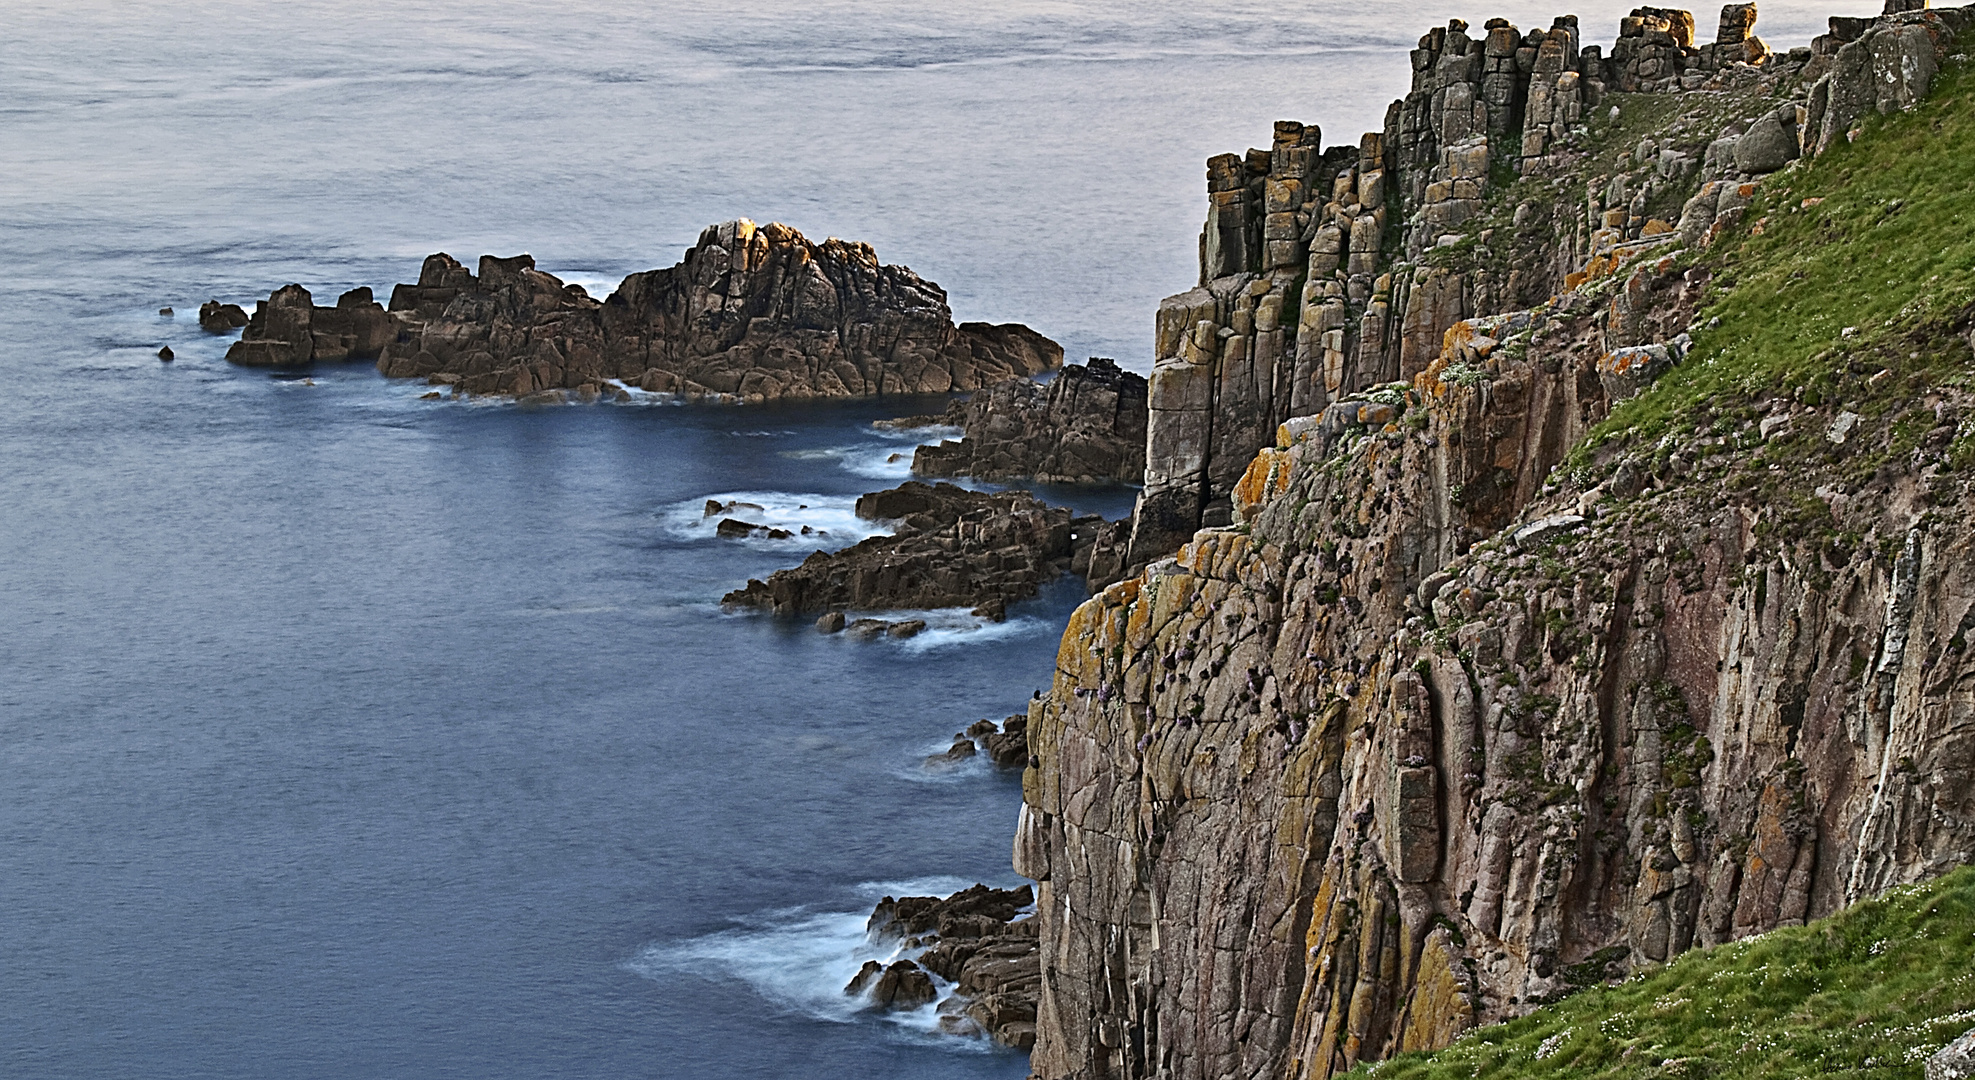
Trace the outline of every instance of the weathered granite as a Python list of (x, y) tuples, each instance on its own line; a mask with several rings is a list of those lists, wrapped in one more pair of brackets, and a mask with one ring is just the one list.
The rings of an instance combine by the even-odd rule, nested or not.
[[(287, 367), (355, 359), (375, 359), (399, 333), (398, 323), (373, 299), (370, 288), (362, 287), (343, 293), (334, 307), (315, 306), (308, 290), (295, 283), (276, 290), (267, 301), (260, 302), (245, 324), (241, 338), (228, 349), (226, 359), (242, 366)], [(231, 321), (230, 304), (213, 309), (214, 325)], [(207, 310), (202, 308), (201, 323), (209, 329)]]
[(1121, 369), (1108, 358), (1093, 358), (1085, 365), (1066, 366), (1047, 385), (1025, 378), (1008, 379), (978, 393), (940, 420), (962, 427), (962, 438), (917, 448), (912, 472), (925, 477), (970, 477), (986, 480), (1029, 478), (1046, 483), (1142, 482), (1146, 442), (1146, 379)]
[(417, 283), (397, 286), (389, 305), (406, 327), (379, 360), (379, 370), (391, 377), (450, 376), (463, 393), (527, 395), (548, 390), (594, 388), (607, 381), (692, 398), (740, 402), (974, 391), (1010, 377), (1038, 375), (1061, 364), (1061, 347), (1023, 326), (971, 323), (954, 326), (943, 290), (902, 267), (881, 264), (869, 245), (830, 239), (817, 245), (783, 224), (756, 225), (743, 219), (708, 228), (678, 266), (631, 275), (604, 301), (535, 268), (532, 257), (482, 258), (477, 276), (444, 253), (427, 258)]
[[(1919, 76), (1859, 76), (1834, 62), (1854, 42), (1862, 58), (1975, 22), (1975, 8), (1857, 20), (1837, 45), (1775, 55), (1753, 37), (1753, 9), (1725, 9), (1717, 43), (1696, 47), (1686, 13), (1640, 8), (1611, 57), (1569, 46), (1573, 21), (1525, 36), (1498, 19), (1479, 42), (1459, 22), (1427, 36), (1413, 55), (1415, 89), (1390, 112), (1386, 131), (1335, 154), (1288, 142), (1323, 167), (1300, 296), (1265, 263), (1267, 198), (1290, 190), (1272, 152), (1213, 159), (1200, 285), (1159, 308), (1147, 468), (1130, 554), (1147, 568), (1080, 607), (1063, 638), (1053, 689), (1032, 712), (1015, 867), (1036, 881), (1045, 976), (1032, 1067), (1042, 1080), (1320, 1078), (1404, 1050), (1442, 1046), (1462, 1031), (1691, 948), (1794, 923), (1975, 858), (1975, 488), (1935, 477), (1926, 452), (1854, 489), (1836, 481), (1846, 456), (1888, 440), (1891, 417), (1789, 404), (1681, 442), (1602, 449), (1584, 478), (1556, 466), (1609, 409), (1679, 362), (1710, 272), (1676, 257), (1739, 228), (1777, 158), (1817, 155), (1816, 84), (1871, 109), (1925, 90)], [(1726, 99), (1756, 122), (1671, 130), (1640, 145), (1618, 172), (1590, 175), (1581, 134), (1527, 112), (1544, 50), (1576, 76), (1580, 111), (1611, 87), (1672, 96), (1682, 124)], [(1485, 225), (1489, 172), (1504, 163), (1582, 192)], [(1830, 512), (1830, 527), (1807, 532), (1754, 491), (1778, 465)], [(1943, 447), (1975, 403), (1962, 399), (1895, 405)], [(1376, 171), (1383, 219), (1362, 230), (1366, 173)], [(1757, 458), (1792, 433), (1811, 433), (1811, 450)], [(1469, 251), (1508, 248), (1511, 266)]]

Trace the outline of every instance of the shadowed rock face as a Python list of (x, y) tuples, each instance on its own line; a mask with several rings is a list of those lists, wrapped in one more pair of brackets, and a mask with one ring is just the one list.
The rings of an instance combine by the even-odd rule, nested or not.
[(754, 580), (723, 598), (724, 604), (766, 609), (786, 616), (830, 611), (970, 607), (998, 617), (1005, 606), (1034, 596), (1042, 583), (1066, 571), (1082, 572), (1104, 521), (1101, 517), (1074, 518), (1068, 509), (1050, 507), (1021, 492), (975, 492), (944, 483), (932, 485), (915, 481), (860, 498), (855, 512), (864, 519), (897, 522), (894, 535), (872, 537), (837, 552), (818, 551), (797, 567), (776, 572), (766, 582)]
[(971, 477), (988, 480), (1032, 478), (1045, 483), (1142, 482), (1146, 449), (1147, 383), (1143, 377), (1122, 370), (1110, 359), (1092, 358), (1087, 365), (1066, 367), (1046, 386), (1025, 378), (1002, 381), (952, 409), (943, 420), (960, 424), (964, 438), (918, 448), (913, 461), (913, 473), (929, 477)]
[(426, 259), (418, 283), (395, 288), (390, 305), (405, 327), (378, 362), (381, 372), (392, 377), (443, 377), (468, 393), (524, 395), (616, 380), (651, 391), (740, 402), (973, 391), (1010, 377), (1036, 375), (1061, 364), (1061, 348), (1023, 326), (953, 323), (943, 290), (902, 267), (881, 265), (870, 246), (831, 239), (816, 245), (788, 226), (740, 221), (709, 228), (678, 266), (631, 275), (603, 302), (536, 269), (530, 257), (482, 258), (477, 276), (443, 253)]

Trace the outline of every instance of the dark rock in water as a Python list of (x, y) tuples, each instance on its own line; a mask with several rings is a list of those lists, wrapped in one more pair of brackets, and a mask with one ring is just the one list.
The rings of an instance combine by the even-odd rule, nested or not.
[(993, 762), (1000, 768), (1022, 768), (1029, 756), (1029, 746), (1027, 736), (1028, 715), (1017, 714), (1006, 718), (999, 732), (981, 736), (982, 748)]
[(971, 614), (989, 619), (994, 622), (1003, 622), (1006, 618), (1006, 601), (1002, 598), (996, 597), (980, 605), (971, 611)]
[(858, 972), (846, 986), (844, 992), (846, 996), (860, 996), (870, 991), (884, 972), (884, 965), (874, 960), (864, 962)]
[(818, 618), (816, 625), (818, 631), (828, 635), (840, 632), (845, 628), (846, 619), (842, 611), (829, 612)]
[(964, 437), (917, 449), (912, 472), (927, 477), (970, 477), (993, 480), (1030, 476), (1044, 482), (1143, 482), (1148, 412), (1147, 379), (1122, 370), (1108, 358), (1092, 358), (1087, 365), (1066, 367), (1047, 386), (1026, 378), (1004, 380), (951, 408), (943, 421), (962, 427)]
[(769, 531), (766, 526), (755, 524), (732, 518), (725, 518), (716, 525), (716, 535), (723, 538), (743, 538), (759, 534), (765, 534)]
[[(927, 947), (917, 963), (926, 970), (956, 984), (958, 997), (941, 1005), (943, 1033), (968, 1036), (984, 1031), (1000, 1042), (1024, 1050), (1032, 1047), (1041, 980), (1036, 922), (1032, 918), (1016, 919), (1035, 902), (1031, 887), (1000, 891), (979, 884), (948, 897), (886, 897), (878, 904), (868, 925), (870, 934), (879, 941), (895, 940)], [(858, 987), (875, 965), (868, 962), (851, 987)]]
[[(335, 307), (315, 306), (310, 291), (295, 283), (275, 291), (247, 320), (242, 336), (228, 351), (227, 361), (246, 366), (289, 367), (313, 363), (376, 358), (399, 333), (399, 322), (372, 300), (368, 287), (343, 293)], [(202, 308), (202, 326), (207, 324)]]
[(167, 363), (173, 361), (175, 357), (173, 350), (167, 345), (160, 348), (157, 354), (159, 360)]
[(926, 760), (927, 765), (937, 767), (949, 767), (970, 760), (976, 756), (978, 752), (974, 741), (964, 736), (956, 736), (950, 748), (943, 753), (929, 756)]
[(788, 226), (740, 220), (709, 228), (676, 267), (631, 275), (603, 302), (534, 268), (532, 257), (481, 258), (477, 276), (445, 253), (427, 258), (416, 283), (395, 288), (389, 308), (404, 319), (407, 331), (381, 357), (378, 369), (392, 378), (459, 373), (467, 393), (516, 395), (613, 379), (650, 391), (734, 402), (972, 391), (1008, 377), (1039, 374), (1061, 364), (1061, 347), (1023, 326), (954, 325), (942, 290), (902, 267), (881, 265), (870, 246), (832, 239), (816, 245)]
[(868, 618), (861, 618), (850, 623), (846, 628), (846, 632), (849, 636), (863, 640), (870, 640), (882, 636), (889, 628), (891, 624), (883, 620)]
[(926, 629), (928, 624), (925, 620), (914, 619), (892, 623), (888, 628), (887, 633), (891, 638), (903, 640), (915, 637)]
[(856, 506), (860, 518), (899, 521), (895, 535), (872, 537), (841, 551), (815, 553), (797, 567), (776, 572), (765, 582), (754, 580), (723, 598), (724, 604), (767, 609), (785, 616), (839, 609), (925, 609), (1013, 603), (1033, 596), (1044, 582), (1072, 568), (1081, 550), (1089, 547), (1103, 523), (1101, 517), (1073, 518), (1068, 510), (1050, 507), (1021, 492), (971, 492), (949, 484), (931, 485), (914, 481), (893, 489), (863, 496)]
[(242, 328), (249, 322), (249, 315), (237, 304), (222, 304), (214, 298), (201, 306), (198, 317), (201, 328), (211, 333), (219, 334)]
[(871, 991), (871, 999), (875, 1007), (886, 1010), (899, 1011), (908, 1010), (932, 1003), (937, 997), (937, 990), (930, 976), (911, 960), (900, 960), (887, 967), (877, 979)]
[(161, 317), (170, 318), (175, 317), (175, 312), (172, 307), (167, 306), (159, 309), (158, 313)]

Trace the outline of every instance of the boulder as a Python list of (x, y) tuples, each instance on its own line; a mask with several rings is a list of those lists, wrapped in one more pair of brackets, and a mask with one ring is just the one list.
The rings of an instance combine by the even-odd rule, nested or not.
[[(984, 1032), (1005, 1044), (1025, 1051), (1032, 1046), (1041, 984), (1037, 923), (1023, 914), (1036, 900), (1030, 885), (1007, 891), (976, 885), (947, 897), (884, 897), (875, 908), (867, 932), (878, 942), (899, 941), (903, 947), (924, 947), (916, 967), (955, 984), (956, 997), (940, 1005), (942, 1033), (969, 1037)], [(873, 1002), (884, 996), (883, 981), (899, 964), (886, 968), (869, 961), (845, 991), (854, 995), (874, 986)]]
[(160, 361), (169, 363), (175, 359), (175, 355), (172, 349), (168, 345), (161, 347), (158, 351), (157, 356)]
[(1970, 1030), (1927, 1059), (1924, 1072), (1926, 1080), (1968, 1080), (1975, 1075), (1975, 1030)]
[(760, 226), (743, 219), (708, 228), (678, 266), (630, 275), (604, 301), (537, 269), (531, 256), (482, 257), (477, 275), (443, 252), (427, 258), (416, 283), (396, 286), (389, 305), (404, 327), (379, 358), (379, 370), (393, 378), (458, 373), (466, 393), (517, 395), (611, 380), (688, 398), (738, 402), (974, 391), (1004, 379), (1036, 375), (1061, 364), (1061, 347), (1022, 325), (953, 324), (944, 291), (904, 267), (881, 265), (870, 246), (831, 239), (817, 245), (780, 223)]
[(887, 967), (877, 978), (871, 989), (871, 999), (875, 1007), (885, 1010), (896, 1011), (908, 1010), (932, 1003), (937, 997), (937, 990), (929, 975), (910, 960), (900, 960)]
[(1799, 157), (1802, 150), (1795, 119), (1796, 106), (1788, 106), (1786, 111), (1780, 110), (1760, 118), (1735, 143), (1734, 157), (1736, 168), (1741, 172), (1760, 175), (1775, 172)]

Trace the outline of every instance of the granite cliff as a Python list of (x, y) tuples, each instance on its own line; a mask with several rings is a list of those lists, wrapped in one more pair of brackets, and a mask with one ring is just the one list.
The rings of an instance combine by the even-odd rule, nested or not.
[(1975, 127), (1966, 55), (1975, 9), (1897, 11), (1875, 19), (1839, 19), (1812, 46), (1778, 53), (1754, 36), (1754, 5), (1730, 5), (1707, 46), (1684, 11), (1639, 8), (1608, 55), (1580, 45), (1573, 18), (1524, 34), (1498, 19), (1476, 40), (1459, 22), (1429, 34), (1413, 54), (1414, 86), (1379, 133), (1328, 151), (1304, 124), (1278, 123), (1272, 148), (1211, 160), (1200, 286), (1159, 309), (1146, 476), (1130, 557), (1148, 569), (1083, 604), (1064, 633), (1053, 690), (1032, 709), (1015, 868), (1036, 881), (1043, 977), (1032, 1066), (1038, 1077), (1322, 1077), (1453, 1037), (1693, 948), (1799, 923), (1975, 857), (1975, 204), (1966, 180)]

